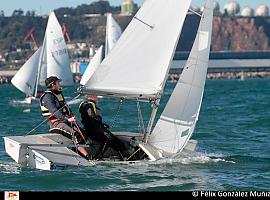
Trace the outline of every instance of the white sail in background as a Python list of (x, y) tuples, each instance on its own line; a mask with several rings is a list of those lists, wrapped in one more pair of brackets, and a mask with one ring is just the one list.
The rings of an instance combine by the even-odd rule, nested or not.
[(42, 47), (40, 47), (20, 69), (12, 79), (12, 84), (28, 96), (36, 96), (37, 92), (38, 85), (45, 86), (45, 79), (50, 76), (56, 76), (62, 80), (62, 86), (69, 86), (74, 84), (73, 79), (73, 75), (70, 68), (70, 64), (68, 52), (67, 48), (62, 31), (61, 27), (53, 11), (49, 17)]
[(202, 18), (198, 30), (197, 35), (187, 62), (185, 66), (178, 82), (162, 114), (149, 138), (149, 144), (168, 153), (175, 153), (180, 152), (185, 146), (192, 135), (197, 121), (203, 96), (204, 88), (208, 65), (212, 29), (213, 11), (213, 0), (207, 0), (203, 11)]
[(43, 48), (41, 54), (39, 70), (39, 76), (37, 82), (38, 80), (38, 85), (45, 86), (45, 80), (47, 77), (47, 51), (46, 38), (45, 36), (43, 43)]
[(176, 0), (165, 1), (163, 0), (149, 0), (144, 2), (141, 8), (132, 20), (112, 50), (99, 66), (91, 78), (82, 90), (82, 92), (93, 93), (104, 95), (112, 95), (121, 97), (144, 98), (155, 97), (157, 94), (162, 93), (167, 75), (183, 25), (191, 0), (182, 1)]
[(39, 59), (40, 59), (41, 48), (39, 48), (27, 61), (19, 70), (12, 79), (11, 82), (11, 83), (21, 91), (27, 95), (25, 96), (33, 96), (34, 94), (35, 87), (38, 70)]
[(80, 82), (81, 85), (85, 85), (87, 82), (91, 77), (93, 75), (97, 68), (100, 64), (102, 62), (102, 58), (103, 46), (100, 46), (100, 47), (94, 56), (91, 60), (89, 64), (86, 69), (86, 70), (83, 75)]
[(106, 34), (105, 49), (105, 58), (112, 49), (113, 48), (120, 37), (122, 33), (121, 27), (119, 25), (112, 16), (112, 14), (110, 13), (108, 13), (107, 16)]
[[(121, 27), (119, 25), (113, 18), (111, 13), (108, 13), (107, 16), (106, 36), (105, 43), (105, 57), (111, 51), (120, 37), (122, 33)], [(103, 59), (102, 54), (103, 50), (103, 46), (101, 46), (95, 55), (91, 60), (84, 73), (80, 82), (81, 85), (85, 85), (89, 80), (92, 75), (93, 75), (97, 68), (99, 66)]]
[(47, 69), (47, 77), (52, 76), (56, 76), (61, 79), (62, 79), (61, 85), (64, 86), (69, 86), (74, 84), (73, 80), (73, 76), (70, 67), (70, 63), (68, 51), (62, 29), (54, 13), (55, 12), (52, 12), (49, 17), (46, 32), (46, 37)]

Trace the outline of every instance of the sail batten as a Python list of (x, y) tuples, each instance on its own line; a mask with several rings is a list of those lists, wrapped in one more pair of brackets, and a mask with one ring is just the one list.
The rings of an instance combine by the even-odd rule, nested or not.
[[(136, 15), (132, 20), (110, 53), (103, 61), (83, 89), (86, 93), (88, 91), (105, 92), (112, 93), (125, 85), (126, 89), (120, 92), (124, 94), (131, 94), (138, 97), (140, 96), (151, 97), (163, 91), (164, 82), (166, 79), (167, 73), (170, 66), (175, 47), (182, 29), (187, 12), (191, 1), (189, 0), (184, 2), (177, 0), (164, 1), (162, 0), (147, 0), (143, 5)], [(140, 90), (136, 91), (138, 87)]]
[(180, 77), (162, 114), (149, 138), (149, 143), (159, 149), (168, 153), (178, 153), (183, 149), (192, 135), (196, 125), (201, 107), (208, 64), (212, 29), (213, 13), (213, 4), (212, 0), (206, 0), (206, 2), (196, 37), (188, 59)]

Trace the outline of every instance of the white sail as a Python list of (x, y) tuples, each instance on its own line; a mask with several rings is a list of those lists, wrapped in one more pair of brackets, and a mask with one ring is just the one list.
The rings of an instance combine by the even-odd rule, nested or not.
[(62, 29), (54, 13), (55, 12), (52, 12), (49, 17), (46, 32), (46, 46), (47, 68), (47, 77), (52, 76), (56, 76), (62, 80), (61, 84), (64, 86), (69, 86), (74, 84), (73, 80), (73, 76), (70, 68), (70, 64), (68, 51)]
[(122, 33), (121, 27), (119, 25), (112, 16), (111, 12), (110, 14), (109, 12), (107, 15), (107, 20), (106, 35), (106, 39), (105, 44), (106, 42), (105, 49), (105, 56), (109, 55), (108, 54), (112, 49), (113, 48), (120, 37)]
[(164, 84), (167, 77), (167, 73), (181, 32), (183, 25), (191, 0), (182, 1), (178, 0), (172, 0), (168, 1), (160, 0), (149, 0), (144, 2), (141, 8), (132, 20), (112, 50), (98, 68), (82, 90), (82, 92), (126, 97), (145, 98), (154, 97), (163, 91)]
[(21, 91), (27, 95), (25, 96), (33, 96), (35, 88), (36, 80), (38, 71), (38, 67), (41, 50), (41, 48), (39, 48), (27, 61), (19, 70), (12, 79), (11, 82), (11, 83)]
[(175, 153), (180, 152), (185, 146), (192, 135), (197, 121), (201, 105), (203, 94), (208, 65), (212, 29), (213, 11), (213, 0), (207, 0), (204, 8), (203, 15), (198, 30), (190, 55), (177, 84), (162, 114), (149, 138), (149, 144), (168, 153)]
[(41, 53), (39, 75), (38, 80), (38, 84), (42, 86), (45, 86), (45, 80), (47, 77), (47, 52), (46, 37), (45, 37), (42, 48), (43, 48)]
[(102, 58), (103, 46), (100, 46), (100, 47), (94, 56), (91, 60), (89, 64), (86, 69), (86, 70), (83, 75), (80, 82), (81, 85), (85, 85), (87, 82), (91, 77), (93, 75), (97, 68), (100, 64), (102, 62)]

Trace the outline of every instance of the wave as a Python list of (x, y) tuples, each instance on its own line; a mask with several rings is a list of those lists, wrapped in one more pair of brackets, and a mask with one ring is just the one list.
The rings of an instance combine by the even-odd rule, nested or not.
[(178, 155), (173, 158), (167, 158), (156, 161), (157, 164), (168, 163), (172, 163), (191, 164), (198, 163), (202, 164), (207, 163), (212, 163), (223, 162), (235, 164), (236, 162), (232, 160), (227, 160), (227, 158), (220, 154), (216, 154), (210, 153), (210, 154), (198, 152), (194, 152), (194, 153), (187, 155)]
[(21, 165), (20, 165), (15, 162), (0, 162), (0, 175), (1, 173), (8, 174), (20, 174), (21, 170)]

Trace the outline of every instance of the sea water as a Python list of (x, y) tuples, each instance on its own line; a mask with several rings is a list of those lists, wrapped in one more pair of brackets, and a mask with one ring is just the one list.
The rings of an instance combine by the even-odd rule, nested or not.
[[(242, 80), (207, 80), (200, 116), (193, 136), (198, 142), (198, 146), (194, 154), (176, 159), (167, 159), (151, 163), (125, 165), (115, 164), (103, 164), (92, 167), (72, 167), (64, 170), (46, 171), (22, 167), (14, 162), (5, 152), (3, 139), (0, 139), (0, 191), (12, 190), (27, 191), (181, 191), (204, 190), (270, 190), (270, 80), (266, 79)], [(0, 136), (25, 135), (32, 130), (31, 134), (47, 132), (48, 125), (44, 124), (38, 104), (26, 105), (22, 103), (24, 95), (12, 85), (0, 85), (0, 92)], [(99, 102), (104, 122), (110, 124), (112, 131), (129, 131), (138, 132), (144, 128), (138, 121), (138, 108), (141, 109), (145, 126), (151, 112), (148, 103), (141, 103), (140, 107), (134, 102), (102, 98)], [(73, 112), (79, 118), (77, 112), (78, 106), (83, 97), (72, 99), (76, 96), (74, 92), (77, 86), (69, 88), (64, 88), (63, 92), (67, 99)], [(165, 91), (157, 117), (159, 116), (175, 85), (171, 83), (167, 83)]]

